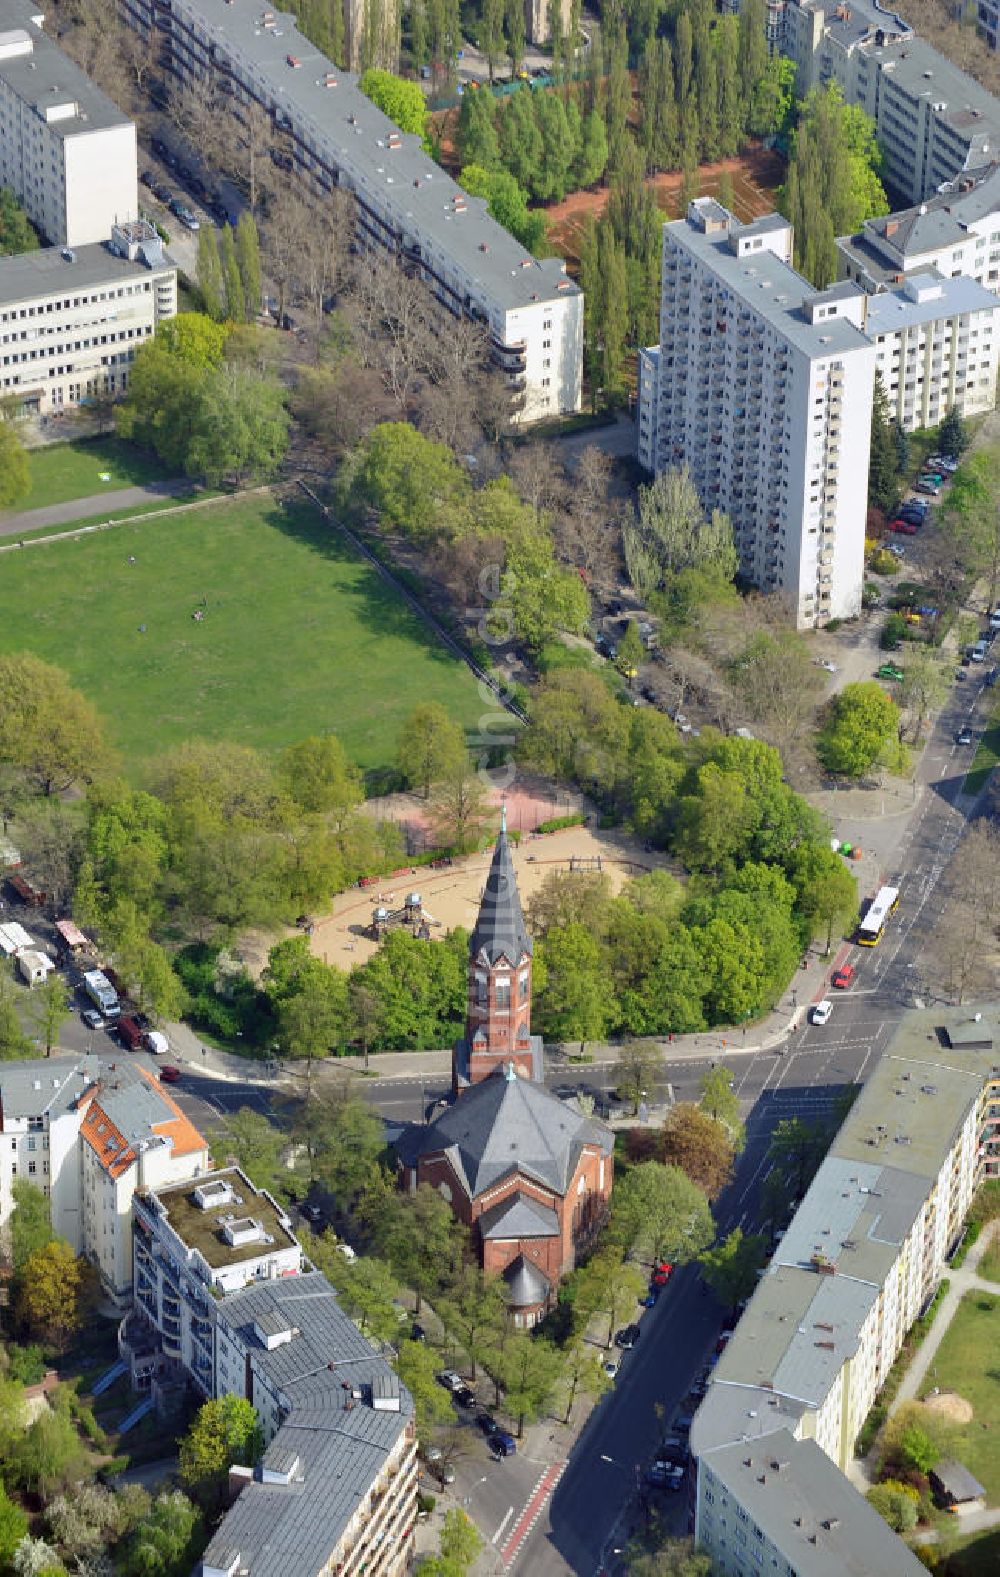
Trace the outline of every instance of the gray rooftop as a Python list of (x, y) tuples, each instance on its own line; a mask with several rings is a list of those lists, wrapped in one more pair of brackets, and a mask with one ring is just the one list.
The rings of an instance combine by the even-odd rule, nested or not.
[(902, 42), (878, 47), (871, 43), (863, 46), (864, 53), (911, 97), (947, 106), (936, 115), (969, 145), (972, 164), (979, 165), (1000, 155), (1000, 101), (922, 38), (912, 36)]
[(712, 1450), (704, 1461), (799, 1577), (908, 1577), (917, 1577), (926, 1570), (913, 1553), (857, 1491), (813, 1440), (797, 1441), (788, 1430), (780, 1430), (762, 1443), (738, 1443)]
[(0, 40), (7, 45), (15, 44), (12, 34), (23, 33), (31, 45), (30, 51), (0, 60), (0, 76), (21, 100), (35, 109), (42, 119), (57, 106), (76, 105), (75, 112), (47, 122), (51, 132), (64, 137), (81, 135), (114, 127), (131, 125), (129, 118), (109, 99), (35, 22), (41, 13), (38, 5), (28, 0), (0, 0)]
[[(106, 243), (94, 243), (70, 249), (54, 246), (15, 256), (0, 257), (0, 308), (23, 300), (58, 296), (65, 292), (74, 293), (101, 285), (116, 285), (174, 267), (167, 257), (154, 271), (141, 262), (133, 262), (114, 253)], [(64, 254), (71, 250), (71, 259)]]
[(140, 1072), (140, 1066), (121, 1059), (111, 1063), (103, 1061), (100, 1068), (100, 1084), (94, 1098), (105, 1114), (129, 1143), (140, 1143), (151, 1136), (155, 1126), (175, 1121), (177, 1114), (176, 1108), (163, 1091)]
[(97, 1079), (101, 1066), (98, 1057), (66, 1054), (47, 1058), (0, 1063), (0, 1132), (5, 1119), (25, 1119), (32, 1116), (48, 1115), (50, 1120), (73, 1109), (80, 1097)]
[(508, 1176), (519, 1173), (562, 1196), (567, 1192), (584, 1146), (594, 1146), (607, 1156), (613, 1152), (613, 1134), (599, 1122), (585, 1116), (547, 1090), (544, 1085), (499, 1070), (470, 1088), (430, 1124), (409, 1130), (399, 1146), (400, 1156), (411, 1166), (421, 1157), (444, 1153), (470, 1198), (475, 1198)]
[(810, 358), (828, 357), (867, 347), (867, 341), (860, 328), (848, 320), (836, 317), (811, 324), (803, 314), (803, 304), (817, 295), (813, 286), (772, 252), (765, 249), (738, 258), (732, 249), (730, 237), (742, 237), (749, 229), (733, 221), (728, 233), (705, 233), (686, 218), (666, 224), (665, 233), (683, 249), (692, 253), (750, 308), (773, 327), (785, 339)]
[[(269, 12), (274, 24), (262, 27), (264, 8), (259, 0), (173, 0), (173, 16), (197, 18), (211, 43), (237, 56), (259, 92), (266, 95), (277, 110), (296, 117), (321, 155), (346, 174), (350, 188), (392, 204), (400, 231), (418, 241), (423, 237), (444, 250), (503, 310), (516, 309), (556, 294), (578, 294), (578, 287), (568, 279), (562, 258), (536, 260), (488, 214), (484, 200), (468, 196), (423, 150), (418, 136), (398, 133), (396, 126), (358, 89), (356, 76), (337, 67), (299, 32), (292, 16), (276, 9)], [(388, 147), (391, 134), (399, 146)], [(458, 198), (465, 211), (454, 209)]]
[(1000, 210), (1000, 166), (991, 164), (977, 170), (971, 170), (921, 203), (888, 215), (866, 220), (861, 234), (850, 239), (856, 244), (866, 239), (888, 258), (920, 257), (948, 245), (963, 242), (974, 224)]
[(953, 1458), (939, 1462), (931, 1472), (930, 1476), (932, 1481), (949, 1501), (959, 1503), (985, 1497), (987, 1492), (984, 1487), (964, 1464)]
[(554, 1211), (542, 1205), (530, 1197), (519, 1192), (502, 1200), (479, 1217), (478, 1222), (480, 1233), (484, 1240), (489, 1239), (498, 1240), (557, 1236), (559, 1232), (558, 1220)]
[(837, 7), (832, 0), (828, 0), (820, 6), (804, 5), (804, 10), (823, 9), (826, 34), (848, 53), (879, 30), (901, 39), (912, 38), (912, 28), (902, 17), (872, 0), (853, 0), (850, 6)]
[(523, 1255), (519, 1255), (503, 1273), (503, 1278), (506, 1283), (510, 1305), (515, 1308), (526, 1308), (545, 1302), (551, 1289), (551, 1282), (538, 1266), (525, 1259)]
[[(246, 1486), (216, 1532), (202, 1559), (207, 1567), (228, 1569), (238, 1551), (240, 1563), (256, 1577), (311, 1577), (323, 1569), (353, 1516), (368, 1498), (372, 1484), (413, 1415), (412, 1399), (390, 1368), (346, 1316), (322, 1274), (312, 1273), (251, 1287), (225, 1298), (217, 1307), (217, 1324), (236, 1333), (252, 1353), (253, 1364), (280, 1392), (288, 1412), (264, 1459), (269, 1471), (292, 1475), (289, 1483), (253, 1481)], [(270, 1331), (282, 1327), (293, 1332), (291, 1340), (268, 1351), (254, 1334), (257, 1323)], [(399, 1410), (372, 1407), (372, 1392), (384, 1402), (398, 1395)]]
[(474, 960), (482, 953), (491, 967), (504, 957), (512, 965), (516, 965), (524, 955), (532, 953), (533, 944), (524, 920), (505, 823), (498, 836), (477, 919), (470, 941), (470, 954)]
[[(932, 322), (937, 319), (988, 311), (995, 312), (1000, 306), (997, 297), (971, 277), (963, 276), (945, 279), (932, 269), (907, 275), (908, 284), (870, 296), (867, 311), (867, 333), (872, 337)], [(924, 300), (914, 300), (908, 292), (915, 287), (928, 290)]]

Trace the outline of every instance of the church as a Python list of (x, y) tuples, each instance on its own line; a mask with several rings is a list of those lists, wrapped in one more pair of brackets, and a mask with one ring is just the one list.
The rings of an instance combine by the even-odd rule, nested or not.
[(465, 1035), (453, 1047), (452, 1102), (429, 1124), (410, 1127), (396, 1145), (404, 1186), (414, 1191), (421, 1182), (436, 1187), (470, 1231), (484, 1271), (503, 1276), (515, 1325), (531, 1328), (552, 1305), (558, 1284), (603, 1224), (613, 1181), (613, 1137), (609, 1129), (545, 1089), (542, 1039), (531, 1033), (532, 943), (522, 912), (504, 814), (470, 947), (468, 1004)]

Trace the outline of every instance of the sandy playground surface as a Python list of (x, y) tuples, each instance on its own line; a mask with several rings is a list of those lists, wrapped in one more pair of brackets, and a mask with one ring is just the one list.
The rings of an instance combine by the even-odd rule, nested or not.
[(963, 1397), (957, 1393), (949, 1391), (940, 1392), (923, 1398), (923, 1405), (929, 1410), (942, 1415), (951, 1421), (960, 1424), (966, 1424), (972, 1420), (974, 1412), (972, 1405)]

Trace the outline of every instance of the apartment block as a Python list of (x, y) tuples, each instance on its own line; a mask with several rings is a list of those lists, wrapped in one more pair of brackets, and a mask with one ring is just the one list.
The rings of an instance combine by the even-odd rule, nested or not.
[(792, 227), (775, 213), (744, 226), (712, 198), (693, 201), (685, 219), (663, 227), (661, 335), (658, 357), (645, 353), (638, 433), (652, 471), (687, 465), (706, 510), (721, 508), (732, 519), (742, 576), (762, 590), (783, 595), (801, 628), (856, 614), (860, 608), (867, 499), (867, 471), (875, 350), (862, 328), (864, 297), (856, 287), (839, 285), (818, 293), (791, 267)]
[(14, 1179), (23, 1178), (41, 1188), (49, 1197), (52, 1228), (98, 1268), (106, 1295), (124, 1303), (132, 1292), (132, 1200), (135, 1189), (169, 1182), (208, 1170), (208, 1144), (157, 1080), (138, 1064), (69, 1055), (0, 1065), (0, 1234), (9, 1226)]
[(977, 167), (1000, 155), (1000, 104), (991, 94), (920, 38), (903, 18), (872, 0), (855, 0), (821, 3), (817, 0), (780, 0), (768, 7), (768, 36), (772, 48), (796, 61), (798, 92), (833, 81), (839, 83), (848, 102), (860, 104), (874, 119), (884, 162), (882, 176), (894, 199), (916, 203), (931, 196), (942, 183), (953, 181), (964, 169)]
[(298, 30), (292, 16), (266, 8), (257, 0), (123, 0), (123, 17), (147, 37), (157, 29), (175, 78), (191, 88), (211, 83), (232, 98), (236, 112), (252, 100), (272, 117), (305, 194), (321, 196), (341, 187), (354, 198), (357, 246), (390, 250), (411, 273), (421, 276), (444, 309), (482, 324), (488, 334), (493, 358), (503, 373), (520, 422), (527, 423), (579, 409), (582, 371), (583, 297), (560, 258), (536, 260), (489, 215), (484, 200), (468, 196), (423, 150), (418, 137), (402, 133), (358, 88), (357, 79), (314, 48)]
[(647, 471), (655, 472), (658, 446), (658, 399), (657, 395), (660, 373), (660, 346), (639, 348), (638, 357), (637, 455), (639, 462)]
[[(1000, 1171), (1000, 1013), (996, 1007), (926, 1010), (909, 1013), (862, 1091), (807, 1192), (719, 1363), (692, 1429), (692, 1452), (698, 1460), (698, 1529), (720, 1572), (742, 1571), (731, 1533), (746, 1517), (719, 1525), (718, 1480), (799, 1573), (838, 1569), (820, 1558), (828, 1543), (821, 1525), (831, 1503), (847, 1496), (846, 1514), (835, 1513), (842, 1527), (866, 1516), (862, 1501), (843, 1476), (861, 1428), (912, 1324), (933, 1296), (948, 1254), (958, 1241), (978, 1181)], [(748, 1456), (756, 1466), (753, 1482), (770, 1483), (786, 1464), (791, 1482), (811, 1463), (802, 1525), (818, 1535), (804, 1565), (788, 1555), (789, 1540), (801, 1545), (783, 1496), (760, 1496), (737, 1465)], [(879, 1562), (871, 1570), (909, 1570)]]
[(0, 184), (10, 186), (33, 223), (53, 245), (81, 246), (105, 241), (114, 225), (138, 219), (135, 126), (44, 33), (41, 10), (26, 0), (0, 0)]
[(257, 1469), (234, 1469), (230, 1484), (239, 1494), (203, 1555), (203, 1577), (322, 1577), (332, 1572), (396, 1577), (407, 1569), (416, 1514), (416, 1435), (412, 1400), (393, 1371), (343, 1312), (329, 1283), (304, 1260), (287, 1218), (268, 1193), (256, 1189), (237, 1167), (179, 1186), (145, 1191), (134, 1199), (136, 1290), (134, 1311), (121, 1327), (118, 1344), (137, 1388), (153, 1392), (179, 1378), (189, 1380), (204, 1398), (233, 1394), (250, 1400), (260, 1415), (266, 1450)]
[(176, 269), (163, 252), (162, 243), (152, 226), (143, 220), (112, 227), (110, 242), (71, 248), (54, 247), (19, 256), (0, 258), (0, 387), (5, 397), (17, 399), (23, 412), (46, 414), (75, 406), (97, 395), (124, 393), (136, 351), (177, 308)]
[(888, 397), (891, 412), (906, 432), (938, 425), (953, 407), (967, 417), (995, 408), (1000, 344), (1000, 299), (972, 279), (964, 277), (944, 279), (934, 271), (907, 274), (902, 285), (866, 298), (866, 331), (876, 346), (876, 366)]
[(1000, 295), (1000, 166), (993, 164), (965, 173), (924, 202), (886, 216), (866, 220), (858, 234), (837, 238), (839, 277), (852, 280), (871, 294), (901, 282), (907, 274), (934, 269), (946, 278), (966, 277)]

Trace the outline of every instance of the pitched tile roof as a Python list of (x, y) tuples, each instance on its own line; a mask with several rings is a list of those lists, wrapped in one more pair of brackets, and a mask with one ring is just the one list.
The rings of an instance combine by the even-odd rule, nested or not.
[(207, 1148), (207, 1142), (175, 1101), (150, 1073), (139, 1064), (125, 1063), (101, 1064), (101, 1077), (87, 1092), (87, 1107), (80, 1133), (110, 1176), (117, 1178), (133, 1164), (141, 1147), (152, 1142), (171, 1142), (174, 1155), (194, 1154)]

